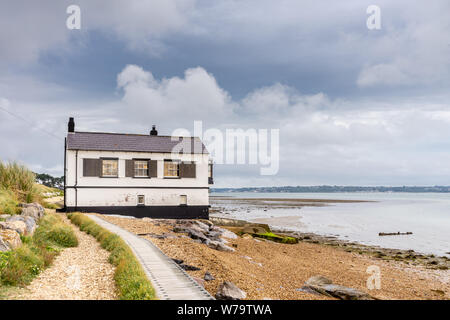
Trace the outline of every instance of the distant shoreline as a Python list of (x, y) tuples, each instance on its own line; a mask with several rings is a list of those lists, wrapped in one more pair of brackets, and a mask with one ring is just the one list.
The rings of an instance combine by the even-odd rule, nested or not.
[(211, 188), (211, 193), (240, 193), (244, 192), (265, 193), (364, 193), (438, 193), (450, 193), (450, 186), (403, 186), (399, 187), (383, 186), (368, 187), (366, 186), (293, 186), (271, 187), (254, 187), (232, 188)]

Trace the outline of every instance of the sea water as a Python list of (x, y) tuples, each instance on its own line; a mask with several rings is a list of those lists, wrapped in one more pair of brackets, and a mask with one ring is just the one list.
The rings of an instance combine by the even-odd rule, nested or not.
[[(231, 201), (212, 201), (212, 206), (224, 207), (228, 213), (222, 216), (250, 221), (265, 218), (270, 225), (276, 227), (337, 237), (341, 239), (379, 246), (384, 248), (409, 249), (426, 254), (445, 255), (449, 256), (450, 248), (450, 193), (296, 193), (250, 193), (211, 193), (211, 196), (221, 196), (242, 198), (313, 199), (362, 200), (368, 200), (374, 202), (346, 203), (334, 203), (319, 207), (285, 208), (236, 204)], [(378, 232), (413, 232), (413, 235), (385, 236), (379, 236)]]

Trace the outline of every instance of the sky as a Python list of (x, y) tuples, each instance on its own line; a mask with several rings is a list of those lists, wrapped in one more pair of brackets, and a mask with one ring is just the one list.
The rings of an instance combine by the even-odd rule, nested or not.
[[(36, 172), (63, 175), (63, 149), (68, 117), (75, 117), (76, 130), (134, 133), (148, 133), (154, 123), (160, 134), (169, 135), (181, 127), (193, 132), (195, 121), (202, 121), (203, 130), (217, 129), (223, 132), (230, 128), (279, 130), (279, 166), (275, 175), (261, 175), (261, 164), (216, 164), (215, 187), (307, 185), (450, 185), (450, 2), (445, 0), (426, 1), (348, 0), (344, 1), (252, 0), (159, 0), (155, 1), (125, 0), (32, 1), (6, 0), (0, 3), (0, 160), (19, 161)], [(80, 7), (81, 29), (67, 29), (67, 7), (73, 3)], [(366, 10), (371, 4), (380, 7), (381, 29), (369, 29), (366, 23), (370, 15)]]

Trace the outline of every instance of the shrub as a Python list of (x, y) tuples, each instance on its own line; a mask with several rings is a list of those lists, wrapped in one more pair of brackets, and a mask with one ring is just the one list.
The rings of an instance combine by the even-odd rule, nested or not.
[(44, 266), (44, 261), (39, 253), (39, 249), (33, 247), (27, 244), (25, 244), (10, 253), (8, 258), (6, 267), (2, 269), (1, 278), (3, 284), (16, 286), (17, 285), (26, 285), (41, 271)]
[(78, 244), (78, 240), (72, 228), (63, 221), (61, 217), (56, 214), (48, 214), (40, 220), (40, 226), (35, 232), (33, 237), (36, 243), (43, 245), (55, 245), (61, 247), (76, 247)]
[(68, 213), (69, 219), (83, 231), (95, 237), (100, 243), (103, 248), (110, 252), (109, 260), (116, 268), (114, 277), (118, 291), (120, 299), (125, 300), (148, 300), (155, 299), (155, 292), (141, 266), (131, 250), (125, 242), (117, 235), (112, 233), (96, 224), (93, 220), (80, 213)]

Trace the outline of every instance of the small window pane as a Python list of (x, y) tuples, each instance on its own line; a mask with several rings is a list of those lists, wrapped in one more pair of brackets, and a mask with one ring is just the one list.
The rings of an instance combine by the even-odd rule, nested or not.
[(109, 177), (117, 177), (118, 175), (118, 160), (103, 160), (102, 163), (102, 176)]
[(135, 172), (134, 176), (137, 177), (148, 177), (149, 175), (148, 165), (148, 161), (144, 160), (137, 160), (133, 163), (135, 163)]
[(138, 205), (145, 205), (145, 196), (143, 195), (138, 195)]
[(180, 195), (180, 205), (187, 205), (187, 195)]
[(167, 177), (178, 177), (179, 175), (179, 163), (174, 161), (165, 161), (164, 164), (164, 176)]

